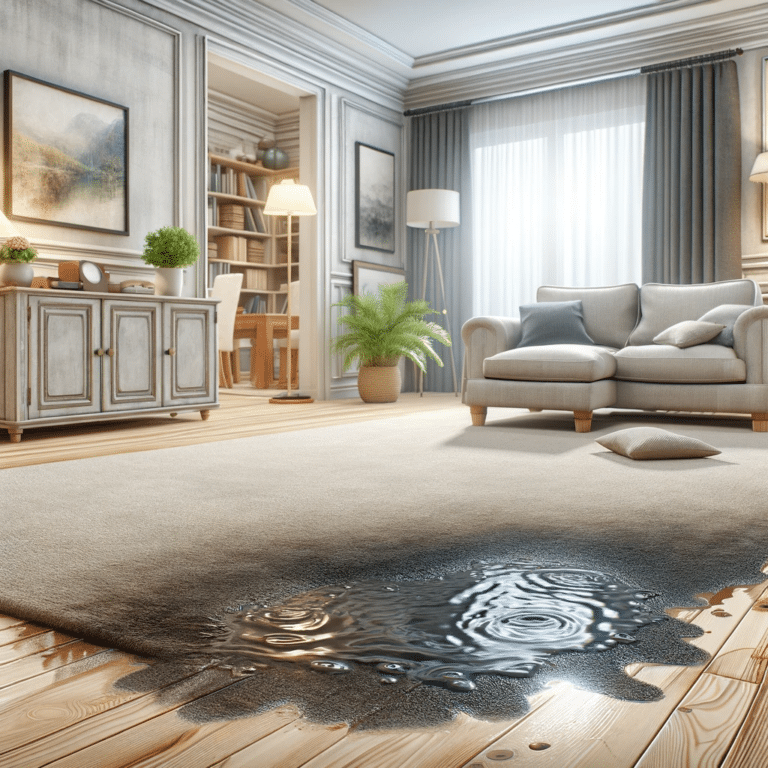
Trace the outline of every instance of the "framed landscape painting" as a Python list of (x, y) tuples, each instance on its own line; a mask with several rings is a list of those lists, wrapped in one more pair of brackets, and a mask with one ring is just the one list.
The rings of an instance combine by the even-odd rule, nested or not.
[(395, 177), (394, 154), (356, 141), (356, 246), (395, 253), (395, 210), (394, 206), (395, 188)]
[(5, 73), (5, 119), (6, 201), (9, 218), (20, 220), (128, 235), (128, 108), (14, 72), (8, 69)]

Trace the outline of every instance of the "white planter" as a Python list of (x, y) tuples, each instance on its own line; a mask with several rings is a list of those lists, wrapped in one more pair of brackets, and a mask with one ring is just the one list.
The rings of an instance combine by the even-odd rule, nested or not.
[(34, 275), (34, 270), (30, 263), (22, 262), (5, 262), (0, 265), (0, 285), (5, 286), (13, 286), (30, 287)]
[(155, 285), (155, 295), (172, 296), (178, 297), (182, 295), (183, 284), (184, 280), (184, 268), (160, 268), (156, 268)]

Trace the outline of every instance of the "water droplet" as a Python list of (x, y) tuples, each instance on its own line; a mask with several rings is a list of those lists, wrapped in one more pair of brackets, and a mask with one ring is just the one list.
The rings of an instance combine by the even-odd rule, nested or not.
[(528, 745), (530, 749), (536, 751), (542, 751), (547, 749), (551, 747), (550, 743), (542, 742), (536, 742)]
[(489, 760), (496, 761), (503, 761), (511, 759), (514, 757), (514, 753), (512, 750), (500, 749), (490, 751), (485, 755)]
[(619, 643), (632, 643), (636, 642), (636, 638), (634, 636), (624, 633), (612, 633), (609, 637)]
[(682, 706), (678, 708), (679, 711), (683, 713), (689, 713), (693, 711), (691, 707)]
[(383, 684), (394, 684), (398, 682), (400, 678), (392, 676), (382, 676), (379, 681)]
[(344, 662), (331, 660), (315, 660), (310, 663), (310, 667), (318, 671), (321, 671), (330, 674), (339, 674), (349, 672), (351, 671), (351, 665)]
[(716, 609), (718, 610), (713, 610), (711, 611), (711, 615), (717, 617), (729, 617), (733, 615), (728, 612), (721, 609)]

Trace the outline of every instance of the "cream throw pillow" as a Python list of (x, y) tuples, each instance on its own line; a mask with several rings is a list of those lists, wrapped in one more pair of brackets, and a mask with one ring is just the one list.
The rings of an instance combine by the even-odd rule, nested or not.
[(721, 451), (706, 443), (697, 439), (670, 432), (662, 429), (649, 427), (636, 427), (618, 431), (596, 440), (598, 444), (628, 458), (638, 460), (684, 458), (699, 458), (720, 454)]
[(696, 320), (689, 320), (680, 322), (666, 329), (653, 338), (653, 343), (672, 345), (680, 348), (684, 348), (705, 343), (715, 338), (726, 326), (722, 324)]

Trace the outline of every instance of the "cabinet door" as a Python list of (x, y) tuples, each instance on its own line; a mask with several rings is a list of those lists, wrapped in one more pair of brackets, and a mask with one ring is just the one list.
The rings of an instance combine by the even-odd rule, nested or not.
[(101, 363), (104, 350), (101, 344), (101, 301), (97, 299), (62, 297), (29, 296), (29, 418), (65, 416), (71, 414), (98, 413), (101, 409)]
[(105, 411), (127, 410), (141, 408), (160, 407), (162, 402), (160, 360), (162, 315), (160, 302), (143, 302), (121, 301), (116, 299), (103, 301), (103, 339), (106, 352), (103, 377), (104, 397), (103, 407)]
[(164, 306), (163, 339), (163, 402), (165, 406), (216, 402), (216, 356), (214, 305), (166, 302)]

